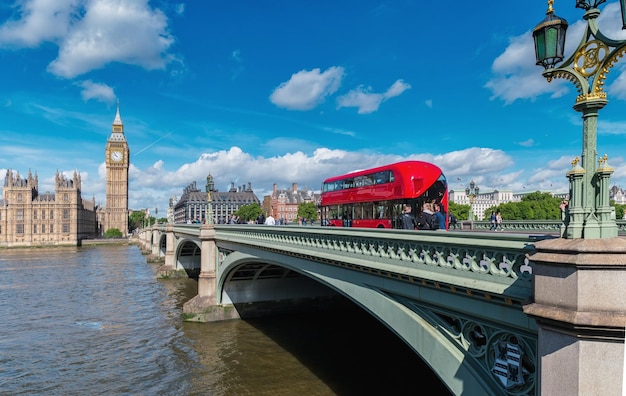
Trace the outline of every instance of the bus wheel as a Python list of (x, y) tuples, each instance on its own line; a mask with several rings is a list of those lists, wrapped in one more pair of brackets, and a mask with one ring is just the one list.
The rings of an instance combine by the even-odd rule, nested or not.
[(378, 228), (385, 228), (384, 225), (379, 224), (377, 227)]

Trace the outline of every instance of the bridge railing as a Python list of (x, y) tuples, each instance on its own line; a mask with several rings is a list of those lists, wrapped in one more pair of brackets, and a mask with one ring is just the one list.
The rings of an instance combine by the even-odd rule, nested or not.
[(217, 246), (238, 245), (247, 245), (280, 251), (284, 254), (307, 256), (311, 259), (333, 261), (340, 255), (342, 264), (362, 270), (382, 271), (386, 276), (400, 278), (411, 281), (425, 281), (452, 286), (471, 293), (480, 282), (480, 290), (504, 298), (511, 298), (519, 302), (530, 297), (532, 293), (532, 269), (525, 255), (534, 250), (534, 244), (537, 240), (554, 237), (554, 235), (536, 235), (472, 232), (447, 232), (327, 227), (272, 226), (254, 225), (215, 225)]
[[(558, 235), (560, 233), (560, 229), (563, 223), (559, 220), (504, 220), (502, 224), (502, 229), (507, 232), (534, 233), (553, 233)], [(467, 229), (482, 231), (489, 231), (492, 226), (489, 221), (473, 221), (463, 220), (459, 222)], [(626, 219), (615, 220), (619, 231), (617, 232), (621, 235), (626, 235)]]

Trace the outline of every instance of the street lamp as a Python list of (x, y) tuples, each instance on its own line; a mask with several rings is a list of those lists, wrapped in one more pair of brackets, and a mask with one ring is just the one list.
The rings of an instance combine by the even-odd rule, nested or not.
[(474, 204), (475, 198), (479, 193), (479, 188), (473, 180), (472, 180), (469, 185), (470, 186), (465, 189), (466, 194), (469, 198), (470, 204), (470, 210), (468, 218), (469, 222), (474, 220)]
[[(614, 170), (608, 163), (608, 156), (600, 157), (596, 168), (597, 151), (596, 146), (598, 113), (608, 102), (606, 93), (603, 88), (607, 74), (618, 60), (626, 51), (626, 40), (613, 40), (602, 34), (598, 28), (597, 22), (600, 12), (597, 7), (607, 0), (576, 0), (576, 7), (586, 10), (583, 18), (587, 23), (584, 36), (575, 51), (559, 67), (555, 66), (562, 61), (567, 27), (567, 21), (554, 15), (553, 5), (555, 0), (548, 0), (548, 8), (545, 19), (536, 26), (533, 31), (536, 55), (536, 64), (544, 67), (543, 75), (550, 83), (553, 78), (562, 78), (573, 82), (579, 93), (573, 108), (582, 113), (583, 125), (582, 156), (572, 161), (572, 168), (568, 173), (570, 202), (566, 211), (561, 235), (566, 238), (582, 238), (591, 239), (617, 237), (617, 228), (612, 209), (609, 203), (609, 179)], [(626, 26), (626, 0), (620, 0), (623, 21)]]
[(207, 191), (208, 215), (207, 213), (208, 220), (207, 218), (206, 224), (214, 224), (213, 216), (212, 203), (212, 191), (208, 190), (210, 191)]

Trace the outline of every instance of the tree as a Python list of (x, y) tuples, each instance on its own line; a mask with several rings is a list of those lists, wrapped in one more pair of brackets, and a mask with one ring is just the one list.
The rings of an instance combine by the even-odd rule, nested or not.
[(544, 193), (537, 191), (523, 196), (520, 202), (510, 202), (489, 208), (485, 212), (485, 218), (488, 219), (492, 211), (496, 212), (500, 211), (503, 219), (510, 220), (557, 220), (561, 219), (561, 214), (560, 207), (561, 199), (556, 197), (549, 193)]
[(298, 204), (297, 217), (307, 219), (312, 222), (318, 219), (317, 214), (318, 216), (317, 209), (315, 203), (311, 202), (304, 203)]
[(459, 221), (465, 220), (469, 218), (470, 206), (471, 205), (466, 205), (458, 204), (453, 202), (449, 202), (448, 207), (449, 214), (450, 214), (454, 215), (458, 222)]
[(115, 228), (110, 228), (112, 229), (108, 229), (104, 234), (104, 237), (107, 238), (119, 238), (123, 237), (122, 233), (119, 229)]
[(622, 219), (624, 218), (624, 214), (626, 210), (626, 205), (618, 204), (616, 204), (614, 200), (611, 200), (610, 203), (611, 206), (614, 206), (616, 219)]
[(234, 214), (246, 222), (257, 219), (259, 215), (263, 213), (262, 209), (258, 203), (255, 203), (247, 205), (241, 206)]
[(129, 216), (129, 231), (131, 232), (136, 229), (142, 228), (144, 224), (145, 219), (145, 215), (144, 211), (133, 211)]

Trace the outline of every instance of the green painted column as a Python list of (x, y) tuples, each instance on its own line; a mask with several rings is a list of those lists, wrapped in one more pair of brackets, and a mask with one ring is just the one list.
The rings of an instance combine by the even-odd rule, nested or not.
[(615, 170), (608, 163), (608, 157), (606, 156), (599, 160), (600, 165), (596, 171), (596, 178), (598, 185), (598, 190), (596, 208), (597, 215), (600, 222), (601, 238), (608, 238), (617, 237), (618, 233), (618, 230), (615, 217), (615, 211), (614, 207), (610, 206), (610, 199), (609, 195), (610, 185), (610, 176)]
[(581, 238), (583, 234), (584, 217), (583, 196), (583, 186), (585, 173), (585, 170), (580, 166), (578, 157), (572, 163), (572, 168), (567, 174), (570, 184), (570, 200), (564, 222), (564, 229), (561, 235), (566, 238)]
[(582, 153), (581, 157), (582, 167), (585, 171), (583, 177), (582, 188), (583, 228), (581, 238), (594, 239), (600, 238), (602, 234), (601, 227), (597, 214), (596, 199), (598, 184), (596, 177), (596, 160), (598, 156), (596, 144), (597, 140), (597, 126), (598, 112), (608, 103), (608, 99), (593, 97), (576, 103), (574, 109), (582, 113), (583, 125), (583, 132)]

